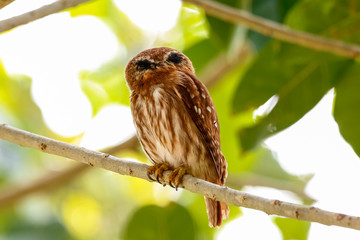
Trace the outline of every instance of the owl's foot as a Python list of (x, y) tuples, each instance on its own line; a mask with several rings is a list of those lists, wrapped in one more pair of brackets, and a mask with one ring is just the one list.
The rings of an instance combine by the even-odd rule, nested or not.
[[(160, 180), (163, 176), (163, 172), (168, 170), (172, 170), (171, 165), (165, 162), (164, 163), (156, 164), (152, 166), (150, 166), (147, 170), (147, 175), (149, 179), (153, 181), (156, 181), (161, 184), (164, 184), (160, 182)], [(156, 179), (154, 179), (150, 176), (152, 175), (155, 175), (156, 177)]]
[(177, 167), (179, 168), (175, 168), (169, 176), (168, 181), (169, 179), (169, 185), (177, 190), (179, 185), (182, 183), (184, 175), (188, 172), (187, 171), (185, 167)]

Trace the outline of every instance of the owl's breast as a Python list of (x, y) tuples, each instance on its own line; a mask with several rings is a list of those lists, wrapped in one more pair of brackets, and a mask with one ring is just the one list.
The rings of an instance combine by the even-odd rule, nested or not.
[(131, 106), (138, 137), (145, 152), (151, 161), (155, 163), (168, 162), (172, 167), (184, 166), (191, 168), (190, 172), (198, 172), (201, 167), (201, 162), (204, 163), (203, 159), (211, 159), (208, 152), (202, 141), (200, 133), (195, 124), (192, 120), (181, 100), (174, 94), (160, 87), (156, 87), (148, 96), (143, 96), (139, 95), (132, 98), (133, 101)]

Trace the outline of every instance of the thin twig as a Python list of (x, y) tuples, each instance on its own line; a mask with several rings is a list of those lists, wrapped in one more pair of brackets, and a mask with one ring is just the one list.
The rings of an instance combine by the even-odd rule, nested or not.
[(53, 3), (46, 5), (34, 10), (14, 17), (0, 21), (0, 33), (4, 32), (21, 25), (26, 24), (30, 22), (41, 18), (58, 12), (66, 9), (72, 7), (74, 7), (82, 3), (89, 1), (90, 0), (60, 0)]
[(248, 58), (251, 52), (249, 45), (250, 44), (244, 43), (237, 53), (230, 55), (227, 53), (223, 52), (213, 60), (209, 62), (205, 68), (200, 72), (199, 77), (208, 88), (210, 88), (217, 84), (224, 76), (245, 62)]
[(0, 198), (0, 208), (8, 207), (10, 205), (15, 203), (26, 196), (35, 192), (43, 191), (47, 189), (53, 189), (54, 186), (60, 185), (70, 181), (81, 173), (89, 168), (89, 166), (85, 164), (74, 164), (74, 166), (70, 167), (63, 171), (59, 172), (55, 172), (53, 171), (48, 173), (40, 178), (29, 183), (25, 183), (22, 185), (16, 186), (12, 186), (8, 188), (1, 191)]
[(6, 6), (14, 1), (15, 0), (0, 0), (0, 9), (4, 8)]
[(245, 11), (230, 7), (211, 0), (181, 0), (184, 2), (192, 3), (204, 9), (209, 14), (213, 16), (229, 22), (243, 25), (264, 35), (295, 44), (317, 50), (331, 53), (351, 58), (356, 58), (360, 56), (360, 46), (346, 43), (342, 41), (332, 39), (319, 36), (301, 31), (294, 30), (285, 25), (280, 24), (257, 16), (251, 14)]
[[(208, 197), (229, 203), (236, 206), (240, 206), (259, 210), (268, 214), (272, 214), (302, 220), (321, 223), (327, 225), (335, 225), (360, 230), (360, 217), (325, 211), (318, 208), (289, 203), (278, 200), (271, 200), (207, 182), (189, 175), (185, 175), (182, 187), (187, 189), (192, 192), (201, 194)], [(147, 173), (148, 165), (137, 162), (117, 158), (108, 154), (95, 151), (51, 139), (11, 127), (5, 124), (0, 124), (0, 138), (24, 147), (30, 147), (47, 153), (65, 157), (94, 166), (103, 168), (123, 175), (127, 175), (148, 180)], [(164, 179), (168, 178), (170, 172), (165, 172)], [(166, 179), (163, 183), (169, 183)]]
[[(80, 163), (77, 163), (72, 166), (58, 172), (53, 171), (49, 172), (45, 175), (31, 182), (23, 184), (19, 186), (11, 186), (6, 189), (3, 189), (0, 194), (0, 208), (7, 207), (12, 204), (16, 203), (17, 201), (30, 194), (48, 189), (54, 189), (54, 187), (58, 186), (70, 181), (79, 176), (85, 171), (90, 169), (89, 165)], [(102, 151), (111, 154), (115, 154), (123, 150), (128, 149), (134, 149), (138, 146), (138, 142), (136, 136), (134, 136), (122, 143)]]

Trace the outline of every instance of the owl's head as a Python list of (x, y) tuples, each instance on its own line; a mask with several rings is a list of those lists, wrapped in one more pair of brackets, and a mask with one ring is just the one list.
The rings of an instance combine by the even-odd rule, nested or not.
[(126, 67), (125, 73), (126, 80), (131, 90), (134, 81), (144, 81), (144, 76), (147, 76), (162, 72), (169, 71), (174, 71), (174, 70), (190, 72), (194, 74), (194, 69), (191, 62), (187, 56), (180, 52), (174, 49), (165, 47), (158, 48), (153, 48), (142, 51), (129, 61)]

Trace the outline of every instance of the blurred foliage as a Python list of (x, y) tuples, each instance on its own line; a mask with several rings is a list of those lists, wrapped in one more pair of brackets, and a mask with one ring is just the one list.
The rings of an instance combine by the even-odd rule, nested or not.
[[(255, 148), (266, 138), (290, 126), (296, 122), (315, 106), (328, 91), (340, 84), (353, 64), (352, 60), (278, 41), (273, 40), (262, 48), (249, 67), (238, 85), (233, 101), (233, 110), (238, 113), (255, 109), (261, 106), (274, 95), (277, 102), (270, 107), (266, 113), (258, 117), (253, 125), (239, 130), (239, 138), (245, 151)], [(312, 1), (301, 1), (293, 7), (285, 18), (285, 22), (292, 28), (323, 35), (329, 37), (355, 43), (359, 43), (358, 31), (352, 31), (358, 24), (358, 9), (352, 7), (353, 1), (342, 1), (338, 2), (316, 0)], [(344, 137), (355, 149), (359, 139), (352, 137), (342, 131)], [(340, 129), (351, 126), (338, 121)], [(351, 88), (354, 92), (349, 96), (356, 96), (356, 88)], [(353, 136), (360, 131), (353, 129)], [(313, 20), (316, 15), (316, 21)], [(347, 118), (351, 118), (348, 114)]]
[[(176, 240), (187, 239), (191, 240), (195, 239), (196, 227), (194, 222), (187, 209), (176, 203), (171, 203), (164, 207), (161, 207), (153, 205), (144, 206), (137, 210), (129, 220), (125, 234), (124, 239), (133, 240), (157, 239), (161, 240), (172, 239)], [(179, 231), (179, 226), (184, 230), (186, 231)]]
[(301, 240), (306, 240), (308, 236), (308, 232), (310, 227), (310, 222), (302, 221), (300, 221), (296, 219), (292, 219), (277, 217), (276, 216), (273, 220), (274, 223), (278, 226), (281, 231), (283, 238), (283, 240), (294, 240), (292, 239)]
[[(127, 15), (118, 8), (112, 0), (95, 0), (68, 10), (72, 17), (93, 16), (104, 22), (118, 40), (120, 50), (114, 58), (104, 63), (97, 69), (79, 69), (79, 85), (91, 103), (94, 117), (105, 106), (112, 104), (129, 105), (129, 91), (125, 83), (124, 70), (129, 59), (144, 48), (155, 46), (171, 46), (183, 51), (192, 61), (197, 72), (216, 70), (207, 67), (220, 56), (225, 54), (230, 62), (234, 61), (241, 47), (254, 46), (247, 60), (226, 72), (210, 90), (215, 103), (221, 126), (222, 148), (228, 162), (229, 178), (239, 176), (261, 176), (268, 181), (258, 182), (259, 186), (273, 187), (270, 181), (283, 183), (288, 186), (285, 190), (295, 193), (300, 200), (308, 205), (310, 199), (304, 191), (308, 178), (288, 174), (278, 162), (276, 155), (262, 144), (264, 139), (289, 127), (311, 110), (330, 89), (335, 88), (334, 116), (341, 133), (360, 156), (360, 131), (358, 123), (360, 116), (357, 107), (360, 103), (358, 77), (360, 73), (358, 62), (275, 40), (207, 15), (203, 10), (189, 4), (182, 4), (176, 24), (166, 32), (152, 35), (133, 23)], [(19, 201), (11, 206), (6, 206), (0, 213), (0, 239), (170, 239), (214, 239), (219, 229), (209, 229), (203, 197), (184, 190), (176, 190), (130, 177), (124, 177), (98, 169), (92, 169), (68, 184)], [(356, 7), (358, 0), (331, 1), (327, 0), (224, 0), (219, 2), (238, 8), (244, 8), (256, 14), (287, 25), (293, 28), (359, 44), (358, 24), (360, 16)], [(25, 75), (9, 75), (0, 62), (0, 121), (33, 132), (72, 143), (79, 143), (82, 137), (64, 138), (50, 131), (43, 121), (41, 111), (31, 96), (31, 79)], [(0, 188), (4, 190), (25, 180), (30, 182), (48, 170), (59, 171), (70, 164), (65, 160), (47, 156), (37, 151), (23, 149), (0, 140)], [(281, 231), (284, 239), (307, 239), (310, 223), (290, 219), (274, 218), (274, 223)], [(144, 161), (145, 157), (140, 148), (118, 153), (118, 155)], [(254, 118), (253, 111), (267, 102), (272, 104), (263, 115)], [(241, 215), (241, 209), (231, 206), (230, 218), (224, 225)], [(232, 181), (232, 185), (240, 189), (245, 183)]]
[(31, 128), (35, 130), (39, 130), (40, 128), (44, 128), (44, 122), (42, 121), (40, 109), (38, 107), (33, 101), (31, 95), (30, 88), (31, 90), (31, 79), (24, 75), (8, 75), (1, 61), (0, 62), (0, 105), (2, 113), (3, 118), (8, 118), (8, 120), (22, 128), (28, 129)]

